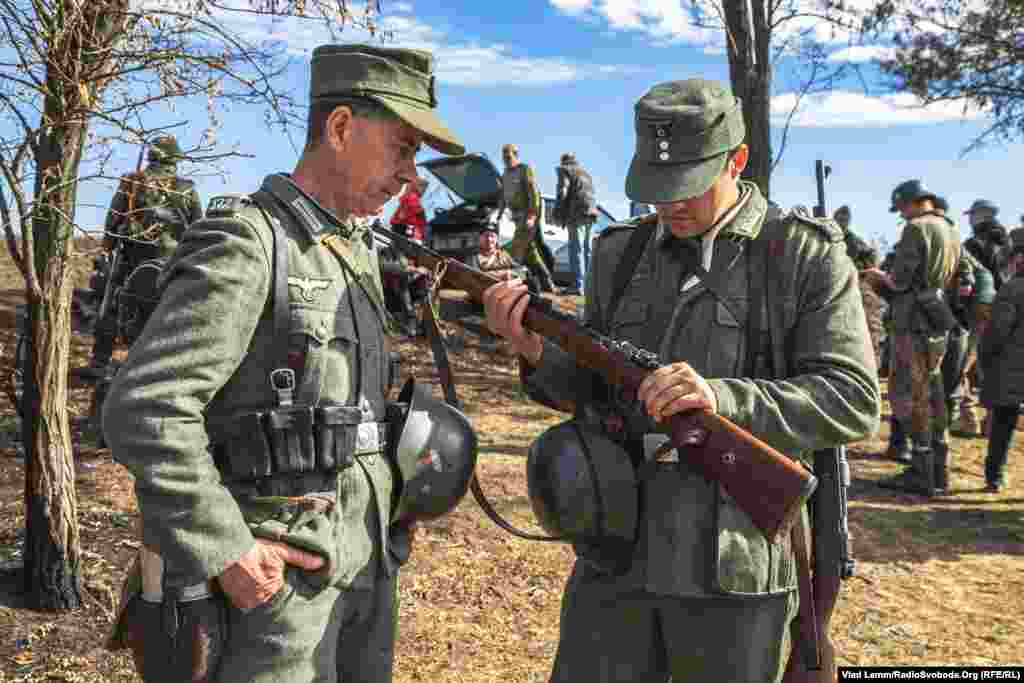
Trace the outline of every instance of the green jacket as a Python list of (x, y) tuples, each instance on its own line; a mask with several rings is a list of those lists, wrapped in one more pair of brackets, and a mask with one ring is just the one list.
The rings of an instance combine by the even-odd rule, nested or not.
[[(157, 241), (159, 254), (164, 257), (170, 257), (188, 226), (202, 218), (202, 206), (193, 182), (176, 175), (176, 164), (152, 162), (141, 173), (124, 175), (112, 200), (104, 223), (107, 232)], [(165, 223), (155, 219), (151, 211), (158, 208), (169, 209), (180, 221), (175, 223)]]
[[(685, 360), (707, 379), (718, 399), (719, 413), (791, 457), (801, 458), (814, 450), (863, 439), (876, 431), (881, 406), (877, 375), (854, 269), (837, 225), (796, 212), (767, 221), (768, 204), (754, 185), (743, 182), (747, 202), (717, 236), (709, 276), (688, 287), (676, 239), (660, 227), (648, 245), (612, 319), (607, 319), (614, 271), (633, 229), (628, 225), (606, 229), (595, 244), (587, 291), (587, 324), (658, 353), (663, 363)], [(660, 466), (645, 484), (646, 519), (642, 522), (630, 572), (616, 581), (657, 594), (683, 596), (775, 593), (796, 587), (795, 565), (788, 537), (771, 545), (724, 491), (682, 463)], [(532, 397), (552, 406), (576, 403), (578, 386), (589, 386), (593, 379), (557, 347), (546, 343), (539, 366), (522, 372)], [(654, 428), (639, 405), (615, 403), (634, 437)], [(766, 308), (758, 334), (748, 334), (752, 303), (761, 301)], [(759, 339), (761, 347), (748, 356), (747, 339)], [(763, 298), (755, 294), (772, 281)], [(768, 268), (778, 268), (769, 281)]]
[[(127, 467), (135, 478), (145, 544), (164, 558), (170, 585), (190, 585), (219, 574), (253, 546), (255, 536), (273, 537), (282, 530), (262, 523), (263, 492), (254, 486), (223, 482), (210, 445), (224, 439), (235, 415), (276, 406), (277, 398), (268, 377), (279, 362), (281, 344), (288, 344), (289, 360), (299, 358), (295, 403), (311, 405), (358, 405), (373, 419), (383, 420), (390, 380), (388, 344), (376, 297), (381, 296), (377, 256), (365, 227), (338, 221), (283, 175), (271, 175), (261, 188), (297, 211), (282, 222), (288, 261), (288, 339), (275, 338), (271, 291), (274, 238), (264, 213), (246, 197), (215, 197), (208, 217), (192, 226), (166, 269), (161, 300), (112, 385), (103, 413), (104, 432), (116, 461)], [(318, 539), (290, 529), (278, 538), (332, 556), (331, 583), (370, 587), (381, 562), (385, 572), (395, 569), (386, 554), (393, 476), (382, 454), (359, 458), (339, 475), (313, 473), (324, 480), (319, 489), (335, 496), (334, 530), (324, 529)], [(274, 496), (305, 494), (312, 484), (303, 475), (276, 480)], [(318, 240), (330, 232), (347, 235), (348, 268)]]
[(916, 293), (926, 289), (946, 289), (952, 284), (960, 259), (961, 250), (958, 238), (952, 229), (953, 223), (941, 213), (926, 213), (909, 220), (905, 225), (899, 242), (894, 246), (890, 270), (895, 293), (891, 301), (894, 333), (923, 333), (928, 329), (916, 306)]

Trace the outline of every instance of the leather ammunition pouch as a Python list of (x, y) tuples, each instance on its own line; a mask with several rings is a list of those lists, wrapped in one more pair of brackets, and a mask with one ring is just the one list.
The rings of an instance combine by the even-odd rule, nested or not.
[(947, 333), (959, 324), (947, 300), (944, 290), (937, 288), (918, 291), (915, 296), (915, 301), (923, 319), (930, 331), (939, 334)]
[(178, 590), (167, 590), (159, 601), (147, 600), (143, 588), (147, 552), (151, 562), (155, 555), (143, 549), (126, 577), (113, 633), (106, 643), (107, 649), (114, 651), (127, 648), (131, 650), (136, 669), (145, 683), (177, 683), (181, 681), (196, 683), (213, 683), (228, 637), (228, 601), (212, 581)]
[(352, 465), (355, 457), (385, 452), (389, 431), (387, 422), (364, 421), (362, 409), (355, 406), (288, 406), (269, 409), (265, 411), (244, 413), (228, 420), (208, 422), (207, 427), (213, 447), (214, 459), (225, 481), (242, 481), (282, 475), (343, 470)]

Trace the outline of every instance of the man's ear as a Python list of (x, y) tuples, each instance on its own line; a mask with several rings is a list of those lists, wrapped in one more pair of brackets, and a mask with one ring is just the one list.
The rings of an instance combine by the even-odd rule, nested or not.
[(344, 149), (351, 138), (354, 118), (351, 108), (345, 105), (339, 105), (333, 109), (326, 121), (324, 135), (324, 141), (336, 151), (340, 151)]

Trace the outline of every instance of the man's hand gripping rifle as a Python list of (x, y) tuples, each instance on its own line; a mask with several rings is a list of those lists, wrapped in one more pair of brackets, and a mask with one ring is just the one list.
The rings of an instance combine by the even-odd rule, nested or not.
[[(674, 415), (658, 424), (660, 431), (666, 433), (679, 455), (711, 481), (719, 482), (770, 541), (776, 541), (789, 531), (817, 484), (815, 477), (803, 467), (723, 417), (708, 411), (692, 411)], [(524, 325), (557, 345), (573, 356), (579, 365), (596, 372), (609, 384), (634, 395), (643, 380), (660, 365), (656, 356), (631, 345), (602, 335), (578, 322), (574, 317), (558, 312), (538, 296), (533, 294), (524, 316)], [(453, 288), (465, 290), (474, 301), (481, 302), (484, 291), (500, 280), (382, 228), (373, 228), (380, 241), (394, 246), (422, 265), (434, 271), (438, 280)]]

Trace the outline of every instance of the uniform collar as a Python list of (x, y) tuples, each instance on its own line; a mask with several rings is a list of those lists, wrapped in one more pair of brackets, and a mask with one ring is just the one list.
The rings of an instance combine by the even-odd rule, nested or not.
[(340, 219), (332, 212), (323, 206), (294, 182), (288, 173), (269, 174), (264, 180), (261, 189), (271, 194), (285, 205), (311, 240), (316, 241), (329, 234), (338, 234), (350, 240), (354, 235), (367, 230), (369, 220), (355, 217)]
[[(713, 261), (715, 242), (720, 237), (727, 237), (733, 241), (741, 241), (754, 238), (759, 234), (767, 208), (767, 203), (754, 183), (740, 180), (740, 198), (709, 230), (699, 236), (701, 251), (701, 266), (705, 272), (709, 272)], [(659, 219), (657, 230), (659, 247), (665, 247), (672, 245), (678, 240)]]

